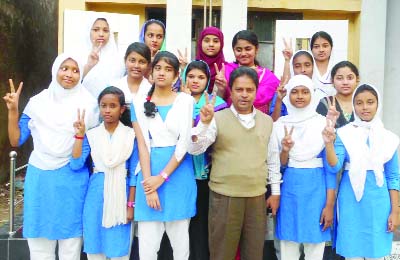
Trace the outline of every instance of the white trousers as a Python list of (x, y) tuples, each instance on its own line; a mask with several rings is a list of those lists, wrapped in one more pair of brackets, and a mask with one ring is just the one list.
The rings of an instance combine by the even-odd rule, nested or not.
[[(103, 254), (87, 254), (87, 256), (88, 260), (105, 260), (108, 258)], [(125, 256), (119, 257), (109, 258), (107, 259), (114, 260), (129, 260), (129, 255)]]
[(59, 260), (80, 260), (81, 251), (82, 243), (82, 237), (77, 237), (79, 238), (74, 238), (58, 240), (50, 240), (46, 238), (29, 238), (27, 239), (30, 252), (30, 260), (56, 260), (56, 251), (55, 253), (57, 243), (58, 241), (58, 252)]
[(170, 241), (173, 250), (173, 254), (174, 260), (188, 260), (189, 256), (189, 227), (190, 219), (183, 220), (167, 222), (157, 222), (153, 221), (151, 222), (139, 221), (138, 224), (139, 252), (140, 260), (157, 260), (157, 253), (160, 249), (160, 245), (164, 232), (166, 232)]
[(305, 260), (322, 260), (325, 247), (325, 242), (317, 243), (298, 243), (290, 241), (281, 240), (280, 243), (280, 252), (281, 256), (280, 259), (283, 260), (290, 260), (299, 259), (300, 257), (300, 245), (303, 244), (304, 248), (304, 250)]
[(384, 258), (382, 257), (376, 258), (360, 257), (346, 257), (346, 260), (383, 260)]

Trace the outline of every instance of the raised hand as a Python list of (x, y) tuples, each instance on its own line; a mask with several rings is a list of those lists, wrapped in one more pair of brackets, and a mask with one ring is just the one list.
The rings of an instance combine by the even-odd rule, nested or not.
[(328, 96), (326, 99), (328, 103), (328, 111), (326, 117), (328, 119), (332, 122), (332, 126), (335, 127), (336, 123), (337, 120), (340, 114), (337, 110), (336, 107), (336, 98), (337, 97), (333, 96), (333, 100), (331, 102), (331, 100)]
[(287, 77), (283, 77), (282, 75), (280, 83), (276, 91), (277, 95), (277, 97), (281, 100), (285, 97), (287, 93), (287, 89), (285, 89), (286, 83), (287, 85), (289, 78)]
[(76, 120), (73, 124), (73, 128), (74, 126), (76, 136), (78, 136), (83, 137), (85, 134), (85, 120), (84, 122), (85, 115), (85, 111), (83, 108), (82, 112), (82, 116), (79, 108), (77, 111), (77, 122)]
[(225, 90), (227, 85), (227, 81), (225, 77), (225, 67), (224, 63), (222, 63), (221, 68), (221, 70), (219, 70), (218, 66), (215, 62), (214, 65), (216, 73), (214, 86), (213, 93), (215, 90), (215, 86), (217, 86), (217, 90), (220, 95), (225, 93)]
[(322, 132), (322, 136), (325, 143), (325, 144), (329, 143), (333, 143), (336, 137), (336, 135), (334, 125), (332, 121), (330, 119), (326, 118), (327, 124), (323, 131)]
[(98, 46), (94, 45), (91, 52), (90, 53), (88, 57), (87, 64), (90, 68), (92, 68), (98, 63), (101, 50), (102, 46), (102, 43), (101, 42)]
[(285, 124), (284, 128), (285, 134), (285, 135), (281, 142), (282, 146), (282, 150), (286, 152), (289, 152), (290, 150), (294, 145), (294, 141), (292, 139), (292, 135), (294, 128), (294, 126), (292, 126), (289, 132)]
[(191, 95), (191, 91), (188, 86), (188, 82), (189, 81), (185, 80), (185, 84), (181, 85), (180, 90), (180, 91), (188, 94)]
[(186, 46), (185, 51), (183, 56), (181, 52), (178, 48), (177, 50), (178, 54), (178, 59), (180, 64), (180, 68), (183, 69), (185, 68), (188, 63), (187, 47)]
[(208, 93), (205, 93), (205, 98), (206, 100), (204, 106), (201, 108), (200, 113), (200, 119), (202, 123), (206, 125), (210, 124), (213, 118), (214, 114), (214, 106), (216, 98), (215, 94), (210, 101)]
[(23, 82), (20, 82), (18, 89), (16, 90), (12, 79), (9, 79), (10, 89), (10, 93), (6, 93), (6, 95), (2, 98), (5, 100), (8, 110), (17, 111), (18, 109), (19, 98), (22, 90), (23, 84)]
[(290, 60), (293, 55), (292, 42), (292, 38), (289, 38), (289, 42), (285, 39), (287, 38), (283, 38), (284, 48), (282, 51), (282, 53), (284, 57), (285, 61), (290, 61)]

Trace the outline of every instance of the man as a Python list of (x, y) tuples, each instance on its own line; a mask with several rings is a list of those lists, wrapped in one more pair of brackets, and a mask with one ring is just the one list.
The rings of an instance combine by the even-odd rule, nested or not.
[(189, 148), (189, 154), (201, 154), (212, 144), (212, 167), (210, 175), (209, 236), (210, 260), (231, 260), (235, 258), (236, 251), (239, 245), (242, 260), (261, 260), (263, 256), (266, 216), (265, 197), (267, 177), (271, 185), (272, 196), (266, 201), (267, 207), (271, 208), (274, 216), (279, 206), (280, 189), (279, 154), (268, 152), (269, 139), (272, 131), (272, 119), (254, 108), (253, 104), (258, 86), (258, 75), (253, 69), (246, 67), (240, 67), (230, 74), (229, 86), (231, 90), (232, 104), (230, 108), (214, 113), (213, 106), (214, 98), (201, 109), (201, 121), (198, 126), (192, 129), (192, 141)]

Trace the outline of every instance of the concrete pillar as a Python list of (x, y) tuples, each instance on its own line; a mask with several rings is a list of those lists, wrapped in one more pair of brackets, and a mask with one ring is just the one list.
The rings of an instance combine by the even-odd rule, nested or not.
[(386, 28), (386, 24), (387, 0), (363, 0), (361, 8), (360, 35), (360, 64), (359, 66), (361, 79), (361, 83), (367, 83), (375, 85), (383, 96), (384, 94), (385, 60), (385, 50)]
[(166, 25), (166, 49), (171, 52), (178, 56), (177, 48), (184, 54), (185, 48), (187, 48), (187, 56), (189, 61), (191, 56), (192, 22), (192, 0), (167, 0)]
[(222, 0), (221, 23), (221, 29), (224, 34), (224, 49), (223, 49), (226, 61), (230, 62), (234, 61), (234, 57), (232, 49), (232, 38), (238, 31), (242, 30), (247, 29), (247, 6), (248, 8), (247, 0)]
[(387, 5), (387, 15), (386, 38), (385, 72), (384, 97), (383, 120), (386, 127), (400, 136), (400, 104), (399, 100), (400, 94), (400, 86), (399, 82), (400, 68), (399, 64), (400, 60), (400, 51), (399, 47), (400, 37), (399, 31), (400, 19), (398, 12), (400, 9), (400, 1), (396, 0), (388, 0)]

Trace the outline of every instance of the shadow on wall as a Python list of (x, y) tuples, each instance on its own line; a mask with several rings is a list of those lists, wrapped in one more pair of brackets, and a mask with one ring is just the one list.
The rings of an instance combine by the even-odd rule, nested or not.
[[(58, 1), (50, 0), (31, 1), (23, 0), (0, 0), (0, 94), (2, 98), (5, 93), (9, 91), (8, 78), (14, 78), (14, 84), (18, 85), (20, 81), (24, 81), (24, 87), (20, 98), (19, 109), (21, 114), (30, 97), (38, 93), (43, 89), (46, 88), (51, 80), (51, 65), (57, 54), (57, 49)], [(11, 150), (8, 139), (7, 126), (7, 109), (4, 101), (0, 100), (0, 184), (8, 180), (9, 158), (8, 154)], [(15, 151), (19, 154), (17, 158), (17, 166), (25, 164), (32, 149), (32, 142), (30, 141)]]

